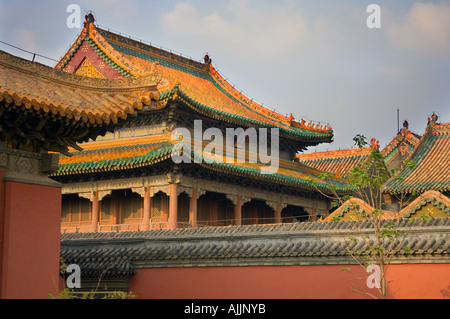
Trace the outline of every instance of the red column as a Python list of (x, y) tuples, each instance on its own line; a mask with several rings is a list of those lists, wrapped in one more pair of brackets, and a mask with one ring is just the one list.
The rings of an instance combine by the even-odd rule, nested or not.
[(3, 180), (3, 176), (5, 175), (6, 171), (4, 170), (0, 170), (0, 298), (4, 298), (3, 288), (3, 284), (4, 278), (5, 276), (3, 272), (4, 246), (4, 228), (5, 208), (5, 195), (6, 197), (5, 188), (5, 184)]
[(274, 220), (275, 218), (274, 222), (276, 223), (280, 223), (282, 222), (281, 219), (281, 206), (279, 202), (277, 202), (276, 205), (276, 207), (274, 215)]
[(94, 191), (93, 193), (92, 206), (92, 217), (91, 232), (96, 232), (98, 231), (99, 215), (99, 208), (98, 191)]
[(175, 183), (173, 183), (169, 185), (169, 214), (169, 218), (168, 225), (169, 229), (174, 229), (178, 227), (177, 209), (178, 207), (178, 185)]
[(197, 219), (198, 221), (197, 212), (197, 191), (195, 187), (193, 187), (190, 201), (189, 220), (191, 227), (196, 228), (197, 226)]

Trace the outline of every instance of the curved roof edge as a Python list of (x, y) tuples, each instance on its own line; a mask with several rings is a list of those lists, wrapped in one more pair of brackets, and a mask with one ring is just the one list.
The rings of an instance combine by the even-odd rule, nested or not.
[[(327, 124), (314, 123), (303, 119), (296, 121), (292, 115), (284, 116), (261, 105), (248, 98), (226, 81), (209, 62), (202, 63), (126, 37), (95, 27), (93, 19), (87, 19), (84, 28), (70, 48), (56, 65), (56, 69), (63, 70), (74, 56), (80, 50), (82, 42), (87, 41), (94, 51), (112, 68), (122, 76), (128, 78), (138, 78), (147, 75), (155, 69), (154, 65), (166, 61), (183, 69), (182, 73), (187, 69), (193, 72), (195, 76), (203, 78), (212, 83), (222, 94), (227, 96), (236, 105), (235, 114), (228, 114), (222, 110), (211, 107), (211, 109), (229, 116), (232, 121), (241, 113), (251, 121), (251, 117), (247, 114), (256, 114), (262, 124), (266, 121), (276, 127), (281, 127), (285, 132), (292, 131), (289, 135), (295, 139), (303, 139), (314, 143), (331, 142), (333, 138), (333, 129)], [(139, 56), (128, 55), (130, 46), (136, 49), (135, 55), (147, 54), (159, 55), (155, 61), (138, 60)], [(188, 93), (184, 94), (192, 100), (203, 104)], [(115, 42), (123, 46), (124, 53), (117, 50), (118, 46)], [(110, 38), (114, 38), (114, 44)], [(172, 83), (173, 86), (180, 83)], [(242, 108), (243, 112), (238, 111)]]

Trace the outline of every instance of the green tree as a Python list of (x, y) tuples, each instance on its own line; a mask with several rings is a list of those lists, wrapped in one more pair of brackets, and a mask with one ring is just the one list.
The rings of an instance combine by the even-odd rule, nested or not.
[[(337, 193), (334, 187), (328, 182), (328, 188), (331, 194), (321, 193), (332, 200), (333, 206), (338, 207), (350, 200), (350, 208), (358, 212), (358, 204), (351, 201), (354, 197), (364, 201), (372, 207), (371, 211), (360, 217), (371, 222), (370, 232), (367, 228), (362, 229), (360, 221), (352, 223), (356, 236), (350, 236), (346, 241), (348, 247), (347, 252), (357, 263), (365, 269), (372, 265), (379, 265), (380, 279), (377, 287), (381, 297), (385, 299), (393, 296), (388, 296), (386, 273), (388, 267), (393, 257), (401, 250), (408, 254), (408, 248), (404, 246), (407, 234), (410, 230), (415, 220), (409, 220), (406, 228), (399, 225), (403, 222), (400, 218), (386, 219), (384, 215), (383, 186), (389, 178), (400, 179), (396, 174), (396, 169), (390, 170), (385, 166), (384, 158), (377, 145), (373, 142), (367, 159), (362, 164), (351, 169), (347, 177), (349, 184), (348, 195), (343, 196)], [(355, 144), (360, 148), (368, 147), (367, 139), (362, 135), (358, 135), (353, 138)], [(318, 177), (326, 181), (332, 177), (332, 173), (326, 172)], [(363, 242), (362, 251), (350, 248), (359, 245), (354, 244)], [(311, 178), (308, 182), (320, 192), (320, 190)], [(403, 164), (414, 168), (414, 162), (407, 161)], [(331, 221), (338, 221), (342, 218), (336, 215)], [(360, 291), (361, 293), (368, 294), (375, 298), (374, 294)]]

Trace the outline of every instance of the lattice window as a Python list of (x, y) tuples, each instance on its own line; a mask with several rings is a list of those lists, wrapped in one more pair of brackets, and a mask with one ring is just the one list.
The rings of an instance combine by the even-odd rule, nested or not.
[(178, 200), (178, 219), (179, 221), (188, 222), (189, 220), (189, 216), (190, 200), (189, 196), (184, 193), (183, 193), (179, 195)]
[(209, 220), (210, 204), (210, 200), (204, 196), (203, 196), (199, 198), (197, 206), (198, 208), (198, 221), (201, 222), (208, 222)]
[(111, 219), (112, 209), (112, 199), (109, 197), (104, 197), (100, 203), (100, 219), (101, 221), (109, 223)]
[(81, 213), (80, 211), (81, 218), (81, 222), (89, 222), (90, 218), (90, 214), (91, 202), (88, 200), (82, 200), (80, 201), (80, 205)]
[(72, 195), (63, 196), (62, 202), (61, 221), (62, 223), (74, 225), (90, 223), (89, 222), (91, 219), (91, 202), (87, 199)]
[(141, 196), (139, 194), (127, 192), (125, 197), (123, 199), (122, 214), (122, 218), (124, 223), (136, 221), (140, 221), (142, 218), (143, 204), (143, 200)]
[(152, 201), (153, 202), (152, 213), (152, 218), (159, 218), (161, 217), (162, 203), (162, 195), (160, 194), (155, 194)]

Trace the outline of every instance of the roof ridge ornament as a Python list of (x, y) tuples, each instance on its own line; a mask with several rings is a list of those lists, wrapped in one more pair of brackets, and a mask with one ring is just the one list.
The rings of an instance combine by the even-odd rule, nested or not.
[(91, 10), (89, 13), (85, 15), (85, 17), (84, 28), (86, 29), (86, 33), (89, 34), (90, 25), (92, 24), (93, 25), (95, 21), (95, 18)]
[(436, 113), (434, 113), (430, 116), (432, 117), (428, 117), (428, 124), (436, 124), (437, 121), (439, 117), (438, 116)]
[(372, 138), (370, 142), (370, 146), (372, 150), (373, 149), (379, 150), (379, 147), (380, 149), (379, 141), (374, 138)]
[(206, 54), (204, 56), (204, 63), (207, 64), (211, 64), (212, 60), (209, 56), (208, 52), (206, 52)]
[(405, 128), (407, 130), (409, 128), (409, 124), (407, 120), (404, 120), (403, 124), (403, 128)]
[(93, 23), (95, 22), (95, 18), (93, 14), (91, 13), (93, 12), (89, 12), (86, 16), (85, 14), (85, 27), (87, 23), (88, 24)]

